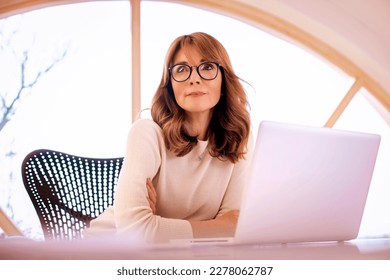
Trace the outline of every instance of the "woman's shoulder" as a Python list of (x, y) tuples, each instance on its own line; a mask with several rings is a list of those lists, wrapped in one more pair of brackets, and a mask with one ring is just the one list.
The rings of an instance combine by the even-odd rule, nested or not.
[(135, 121), (134, 122), (131, 127), (131, 130), (138, 130), (142, 131), (149, 130), (161, 131), (161, 129), (159, 125), (151, 119), (139, 119)]
[(151, 119), (139, 119), (135, 121), (134, 121), (130, 128), (129, 135), (131, 137), (137, 137), (141, 139), (149, 138), (158, 139), (162, 138), (162, 131), (159, 125)]

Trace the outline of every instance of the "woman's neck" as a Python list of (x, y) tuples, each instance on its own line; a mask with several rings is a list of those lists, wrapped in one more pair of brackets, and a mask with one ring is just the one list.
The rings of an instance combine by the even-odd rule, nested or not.
[(211, 112), (206, 112), (208, 113), (192, 113), (187, 115), (186, 128), (186, 129), (190, 136), (195, 136), (200, 140), (207, 140), (207, 133), (211, 118)]

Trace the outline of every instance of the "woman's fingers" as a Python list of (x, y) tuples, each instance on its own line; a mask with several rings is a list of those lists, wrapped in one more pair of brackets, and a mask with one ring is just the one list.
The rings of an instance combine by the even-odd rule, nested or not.
[(157, 200), (157, 195), (154, 187), (152, 182), (150, 178), (148, 178), (146, 183), (149, 197), (155, 204)]
[(157, 204), (153, 203), (154, 202), (150, 200), (149, 197), (147, 198), (151, 209), (154, 215), (155, 213), (156, 215), (156, 205)]
[(150, 206), (152, 210), (153, 214), (156, 214), (156, 208), (157, 198), (157, 194), (154, 187), (152, 182), (150, 178), (147, 178), (146, 183), (146, 185), (148, 193), (148, 199), (147, 197)]

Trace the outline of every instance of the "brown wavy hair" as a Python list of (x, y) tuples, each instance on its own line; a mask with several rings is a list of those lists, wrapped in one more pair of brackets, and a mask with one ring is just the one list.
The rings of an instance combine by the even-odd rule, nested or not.
[(243, 158), (247, 150), (248, 139), (250, 134), (250, 116), (248, 110), (248, 100), (240, 78), (234, 73), (230, 59), (227, 52), (221, 43), (213, 37), (205, 33), (199, 32), (188, 35), (183, 35), (174, 40), (168, 50), (165, 60), (163, 72), (161, 81), (152, 101), (151, 114), (153, 119), (162, 129), (165, 142), (167, 148), (178, 156), (183, 156), (190, 152), (197, 143), (197, 138), (188, 134), (184, 126), (186, 118), (185, 112), (177, 103), (174, 96), (169, 69), (173, 64), (175, 57), (179, 51), (187, 46), (195, 47), (203, 55), (205, 60), (219, 63), (222, 77), (221, 96), (219, 102), (213, 109), (212, 116), (207, 133), (208, 139), (208, 151), (211, 156), (234, 163)]

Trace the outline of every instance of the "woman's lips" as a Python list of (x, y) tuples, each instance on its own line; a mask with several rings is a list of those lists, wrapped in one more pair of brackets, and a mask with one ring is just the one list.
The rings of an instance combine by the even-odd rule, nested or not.
[(205, 93), (203, 92), (193, 92), (186, 94), (187, 97), (191, 96), (192, 97), (196, 97), (205, 95)]

